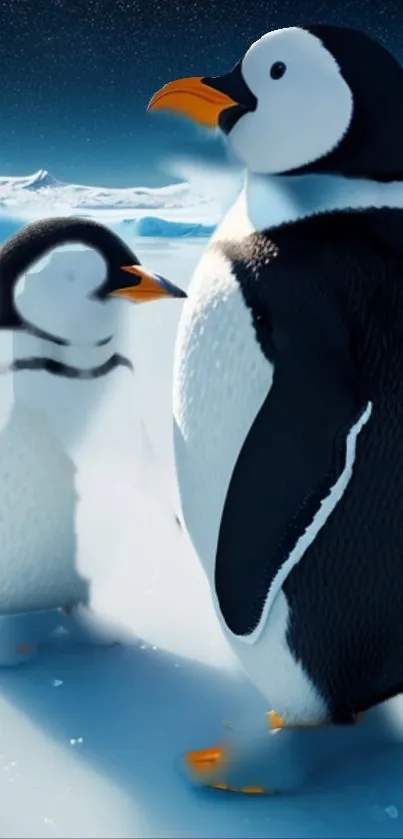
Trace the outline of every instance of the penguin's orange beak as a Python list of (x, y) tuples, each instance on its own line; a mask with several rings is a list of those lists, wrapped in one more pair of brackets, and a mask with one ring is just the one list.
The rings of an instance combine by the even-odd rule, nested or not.
[(210, 86), (203, 77), (192, 77), (181, 79), (168, 83), (153, 96), (148, 106), (148, 111), (165, 110), (183, 115), (208, 128), (216, 128), (219, 123), (219, 117), (222, 111), (237, 104), (231, 96)]
[(140, 265), (131, 265), (127, 266), (121, 266), (121, 270), (131, 275), (136, 278), (136, 282), (133, 280), (126, 283), (122, 280), (122, 285), (109, 292), (109, 296), (114, 296), (126, 298), (137, 303), (142, 303), (169, 297), (174, 298), (186, 298), (187, 296), (184, 291), (159, 275), (148, 272)]

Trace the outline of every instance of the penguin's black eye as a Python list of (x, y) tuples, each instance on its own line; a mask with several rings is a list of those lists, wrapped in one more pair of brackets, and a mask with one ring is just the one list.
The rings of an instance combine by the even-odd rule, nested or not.
[(284, 62), (278, 61), (271, 66), (270, 71), (270, 75), (272, 79), (277, 80), (281, 78), (285, 73), (287, 68)]

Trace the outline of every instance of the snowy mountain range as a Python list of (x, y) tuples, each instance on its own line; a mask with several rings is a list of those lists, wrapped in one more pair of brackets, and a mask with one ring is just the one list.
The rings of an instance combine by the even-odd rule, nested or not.
[(81, 210), (90, 211), (96, 210), (109, 211), (135, 211), (136, 215), (143, 210), (149, 212), (165, 210), (170, 214), (185, 210), (197, 212), (204, 218), (211, 216), (212, 223), (219, 216), (219, 207), (214, 199), (202, 194), (185, 182), (157, 188), (138, 187), (126, 188), (107, 188), (67, 183), (58, 180), (47, 170), (41, 169), (31, 175), (20, 177), (0, 176), (0, 207), (11, 213), (16, 208), (22, 209), (35, 206), (45, 206), (49, 209)]

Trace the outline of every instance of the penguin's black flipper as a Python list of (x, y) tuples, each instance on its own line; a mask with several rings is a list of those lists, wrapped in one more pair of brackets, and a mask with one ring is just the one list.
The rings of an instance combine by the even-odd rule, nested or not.
[[(230, 631), (240, 637), (259, 632), (272, 601), (295, 564), (299, 561), (343, 495), (351, 476), (358, 435), (371, 414), (372, 406), (363, 390), (351, 351), (351, 341), (336, 300), (318, 293), (316, 307), (301, 299), (296, 306), (284, 307), (285, 285), (269, 303), (271, 313), (274, 370), (272, 387), (245, 440), (232, 475), (223, 511), (216, 558), (215, 583), (219, 607)], [(276, 271), (270, 275), (270, 295), (276, 294)]]

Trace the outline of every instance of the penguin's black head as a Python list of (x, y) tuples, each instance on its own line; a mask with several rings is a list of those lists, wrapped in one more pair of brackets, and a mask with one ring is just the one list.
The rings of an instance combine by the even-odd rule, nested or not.
[(19, 277), (28, 271), (32, 265), (54, 249), (71, 244), (83, 245), (97, 251), (101, 256), (105, 265), (105, 272), (99, 279), (99, 285), (92, 293), (93, 298), (101, 301), (113, 296), (125, 297), (137, 303), (150, 301), (164, 297), (187, 297), (183, 291), (158, 275), (146, 271), (128, 245), (108, 228), (91, 220), (86, 219), (61, 217), (42, 220), (27, 225), (7, 242), (0, 251), (0, 328), (14, 329), (27, 327), (15, 305), (14, 294)]
[(226, 136), (229, 148), (252, 173), (289, 174), (315, 172), (389, 181), (403, 178), (403, 69), (395, 58), (381, 45), (363, 32), (350, 28), (314, 24), (281, 29), (268, 33), (254, 43), (230, 73), (220, 77), (197, 77), (171, 82), (155, 94), (149, 105), (149, 110), (166, 109), (183, 114), (211, 128), (220, 127)]

